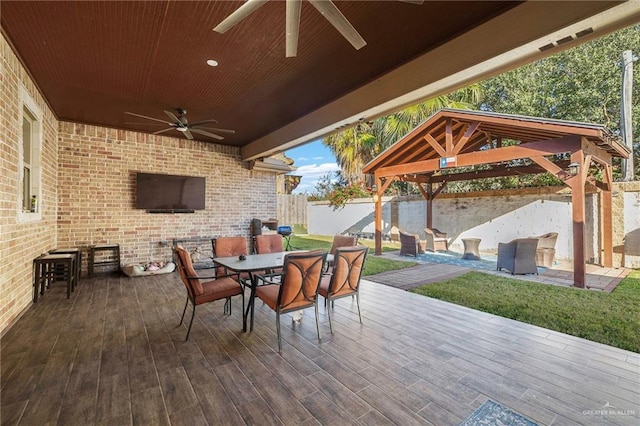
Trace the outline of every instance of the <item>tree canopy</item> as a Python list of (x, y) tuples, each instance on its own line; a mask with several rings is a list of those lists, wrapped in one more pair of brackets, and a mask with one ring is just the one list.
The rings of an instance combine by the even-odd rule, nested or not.
[[(640, 24), (619, 31), (478, 83), (444, 96), (438, 97), (373, 121), (361, 123), (357, 126), (327, 137), (323, 141), (333, 152), (341, 169), (340, 182), (328, 189), (325, 184), (324, 192), (329, 199), (344, 186), (343, 193), (359, 193), (351, 187), (358, 186), (365, 189), (372, 185), (362, 173), (362, 167), (436, 111), (444, 107), (464, 109), (473, 109), (505, 113), (602, 124), (619, 134), (621, 126), (622, 52), (628, 49), (640, 56)], [(554, 177), (541, 175), (524, 178), (497, 178), (481, 182), (460, 183), (452, 186), (448, 190), (492, 189), (522, 186), (541, 186), (560, 183)], [(640, 68), (633, 73), (633, 101), (632, 105), (634, 153), (636, 179), (640, 178)], [(390, 190), (396, 193), (413, 193), (410, 184), (395, 181)], [(620, 177), (619, 169), (614, 163), (614, 177)]]

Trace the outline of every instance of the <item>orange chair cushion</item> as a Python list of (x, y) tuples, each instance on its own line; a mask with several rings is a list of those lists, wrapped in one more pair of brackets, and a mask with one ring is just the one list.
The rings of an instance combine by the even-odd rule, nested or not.
[(215, 280), (202, 283), (203, 293), (196, 296), (195, 301), (196, 305), (237, 295), (242, 293), (242, 288), (238, 282), (231, 278), (226, 277), (224, 278), (219, 278)]
[(283, 252), (283, 239), (282, 235), (278, 234), (273, 234), (269, 235), (256, 235), (256, 251), (258, 254), (271, 253)]
[(183, 266), (178, 268), (182, 279), (186, 287), (188, 282), (195, 297), (196, 297), (204, 292), (202, 284), (199, 279), (195, 278), (188, 278), (191, 277), (197, 277), (197, 274), (194, 269), (189, 252), (181, 246), (177, 246), (175, 250), (178, 256), (178, 261)]

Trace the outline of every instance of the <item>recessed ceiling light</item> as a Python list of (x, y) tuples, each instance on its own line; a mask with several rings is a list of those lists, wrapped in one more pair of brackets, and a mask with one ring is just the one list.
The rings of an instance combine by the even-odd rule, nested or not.
[(218, 62), (216, 60), (210, 59), (206, 61), (207, 65), (214, 67), (218, 66)]

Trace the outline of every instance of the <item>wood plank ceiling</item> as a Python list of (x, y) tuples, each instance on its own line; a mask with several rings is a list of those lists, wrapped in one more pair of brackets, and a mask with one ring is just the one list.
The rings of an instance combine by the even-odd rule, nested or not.
[[(307, 2), (303, 2), (297, 58), (285, 58), (285, 2), (273, 0), (268, 3), (222, 35), (211, 30), (241, 5), (243, 1), (2, 1), (1, 25), (3, 34), (19, 56), (58, 118), (62, 120), (152, 133), (162, 128), (162, 124), (125, 115), (125, 110), (166, 120), (163, 110), (186, 109), (191, 122), (215, 118), (219, 122), (214, 126), (236, 130), (219, 143), (240, 147), (246, 147), (364, 86), (376, 81), (387, 73), (520, 6), (523, 2), (503, 1), (485, 1), (425, 2), (421, 5), (398, 1), (334, 1), (337, 6), (368, 43), (357, 51)], [(550, 18), (532, 17), (526, 31), (535, 31), (559, 15), (568, 16), (553, 23), (555, 29), (615, 7), (619, 2), (584, 2), (580, 8), (561, 6)], [(352, 112), (345, 108), (333, 117), (298, 126), (295, 131), (278, 134), (270, 148), (274, 148), (334, 123)], [(519, 27), (514, 27), (512, 36), (516, 45), (534, 39), (540, 34), (516, 33)], [(416, 82), (397, 81), (394, 90), (399, 93), (412, 91)], [(499, 52), (495, 44), (503, 41), (487, 39), (485, 44), (493, 57)], [(478, 51), (466, 54), (468, 63), (480, 61)], [(220, 65), (214, 68), (206, 65), (207, 59), (215, 59)], [(445, 71), (447, 64), (433, 63), (434, 69)], [(423, 84), (429, 77), (416, 76), (413, 80)], [(200, 140), (218, 142), (201, 135), (193, 135)], [(181, 134), (173, 130), (166, 134), (180, 138)], [(243, 157), (247, 157), (261, 151), (256, 148)], [(466, 52), (452, 52), (463, 59)]]

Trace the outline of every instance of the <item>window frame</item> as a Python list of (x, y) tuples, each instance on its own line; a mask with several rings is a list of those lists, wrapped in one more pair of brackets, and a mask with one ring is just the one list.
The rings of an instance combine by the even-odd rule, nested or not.
[[(16, 204), (17, 216), (18, 222), (23, 222), (36, 221), (42, 219), (42, 166), (41, 161), (43, 137), (43, 115), (41, 109), (25, 88), (21, 85), (19, 91), (19, 114), (18, 121), (19, 125), (18, 138), (18, 180), (16, 188), (17, 199)], [(36, 195), (38, 201), (36, 212), (23, 210), (24, 202), (24, 188), (25, 170), (24, 151), (25, 147), (24, 134), (24, 123), (25, 119), (29, 121), (31, 125), (30, 140), (30, 161), (28, 165), (29, 169), (30, 189), (30, 196)]]

